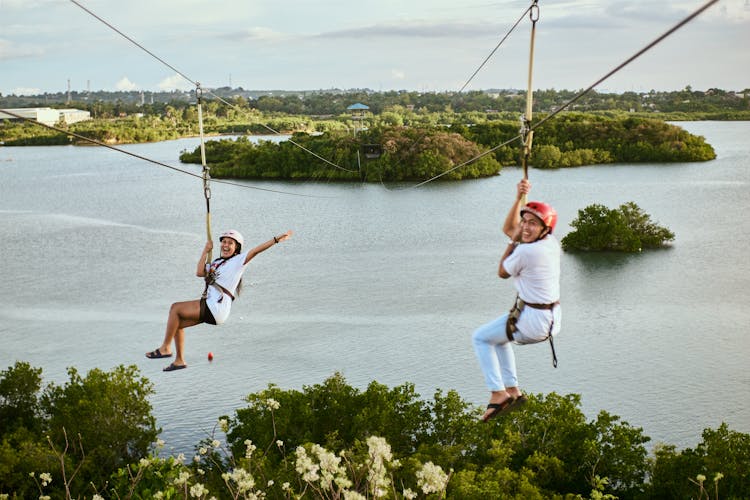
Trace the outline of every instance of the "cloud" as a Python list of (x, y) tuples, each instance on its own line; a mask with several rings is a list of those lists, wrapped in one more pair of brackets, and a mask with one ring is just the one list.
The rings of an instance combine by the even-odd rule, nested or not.
[(248, 29), (226, 33), (221, 36), (221, 38), (237, 41), (260, 42), (270, 42), (283, 40), (289, 38), (289, 36), (283, 33), (264, 27), (253, 27)]
[(3, 39), (0, 39), (0, 60), (7, 60), (42, 55), (43, 51), (37, 48), (23, 47)]
[(115, 88), (120, 91), (130, 91), (138, 89), (138, 85), (130, 81), (127, 77), (124, 77), (115, 84)]
[(164, 79), (158, 84), (158, 88), (165, 91), (176, 90), (191, 90), (193, 87), (193, 85), (178, 74), (175, 74), (171, 76)]
[(332, 31), (317, 35), (322, 38), (350, 38), (359, 39), (363, 37), (368, 39), (377, 38), (390, 38), (394, 37), (409, 38), (473, 38), (497, 35), (503, 31), (502, 27), (496, 24), (482, 21), (472, 22), (433, 22), (416, 21), (410, 22), (387, 24), (380, 24), (349, 29)]
[(12, 90), (12, 94), (20, 96), (23, 95), (39, 95), (43, 93), (41, 89), (37, 88), (21, 87), (17, 87)]
[(402, 80), (406, 78), (405, 72), (399, 69), (392, 69), (391, 71), (391, 75), (393, 79), (398, 80)]

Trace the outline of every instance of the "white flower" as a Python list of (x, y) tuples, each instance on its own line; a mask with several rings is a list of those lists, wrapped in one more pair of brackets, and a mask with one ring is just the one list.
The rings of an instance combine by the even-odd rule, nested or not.
[(156, 444), (157, 448), (163, 448), (165, 445), (165, 441), (161, 439), (157, 439)]
[(391, 461), (393, 457), (390, 446), (384, 438), (375, 436), (371, 436), (367, 439), (368, 451), (370, 460), (368, 464), (369, 468), (367, 477), (370, 490), (375, 497), (381, 497), (387, 495), (390, 480), (387, 476), (386, 463)]
[(51, 497), (46, 495), (41, 495), (39, 498), (39, 500), (51, 500)]
[(196, 455), (193, 457), (193, 461), (196, 463), (200, 463), (201, 459), (202, 458), (198, 455)]
[(213, 448), (219, 448), (221, 444), (220, 441), (216, 440), (213, 440), (211, 444)]
[(222, 418), (218, 420), (218, 422), (219, 426), (222, 431), (222, 432), (227, 433), (229, 429), (229, 424), (227, 419)]
[(179, 476), (173, 480), (173, 484), (177, 486), (182, 486), (186, 484), (190, 476), (190, 473), (186, 471), (181, 471), (183, 472), (180, 472)]
[(714, 478), (714, 482), (718, 482), (720, 480), (724, 477), (722, 473), (720, 471), (718, 474), (717, 472)]
[(195, 483), (190, 489), (190, 496), (195, 498), (199, 498), (205, 495), (209, 492), (204, 486), (204, 485), (200, 483)]
[(344, 490), (343, 495), (344, 500), (366, 500), (366, 497), (355, 491)]
[(284, 482), (282, 485), (282, 491), (286, 491), (285, 492), (290, 490), (290, 483), (288, 482)]
[(40, 474), (39, 477), (42, 482), (43, 487), (48, 485), (52, 480), (51, 474), (46, 472)]
[(406, 489), (405, 488), (402, 494), (404, 499), (409, 500), (415, 499), (418, 495), (410, 489)]
[(201, 455), (205, 455), (207, 452), (208, 451), (206, 447), (203, 447), (199, 448), (199, 454)]
[(249, 459), (251, 458), (253, 453), (257, 448), (252, 442), (251, 440), (247, 439), (244, 443), (246, 446), (246, 451), (245, 456), (248, 460)]
[(95, 494), (92, 496), (92, 500), (103, 500), (105, 499), (101, 496), (97, 494)]
[(198, 468), (197, 471), (199, 475), (205, 475), (205, 471), (202, 469)]
[(706, 479), (705, 475), (701, 474), (698, 474), (696, 477), (697, 480), (701, 483), (703, 483)]
[(283, 448), (284, 446), (284, 442), (282, 440), (278, 440), (277, 439), (276, 444), (278, 448)]
[(176, 463), (183, 463), (185, 459), (185, 457), (184, 453), (179, 453), (175, 459)]
[(265, 403), (266, 403), (267, 408), (271, 410), (276, 410), (280, 408), (280, 403), (274, 399), (272, 398), (268, 398)]
[(429, 494), (435, 492), (441, 492), (446, 488), (448, 480), (448, 475), (444, 472), (440, 466), (434, 464), (428, 460), (416, 474), (418, 480), (417, 484), (422, 490), (424, 494)]
[(269, 480), (267, 483), (267, 487), (270, 487), (274, 485), (274, 481), (273, 480)]
[(141, 458), (139, 461), (139, 465), (141, 468), (145, 468), (149, 466), (151, 462), (150, 461), (149, 459), (145, 458)]
[(253, 477), (249, 472), (242, 468), (236, 468), (231, 472), (222, 474), (222, 478), (227, 482), (231, 481), (237, 484), (238, 492), (242, 494), (249, 492), (255, 487), (255, 481)]
[(153, 495), (154, 499), (160, 500), (164, 497), (164, 493), (162, 491), (158, 491)]

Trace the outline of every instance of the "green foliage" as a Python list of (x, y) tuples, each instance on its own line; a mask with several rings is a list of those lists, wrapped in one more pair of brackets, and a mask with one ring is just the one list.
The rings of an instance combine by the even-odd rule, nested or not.
[(668, 242), (673, 241), (676, 235), (668, 229), (652, 222), (649, 215), (645, 213), (633, 202), (629, 202), (622, 205), (617, 209), (610, 209), (603, 205), (597, 204), (590, 205), (583, 209), (578, 211), (578, 216), (570, 225), (575, 229), (562, 238), (561, 244), (565, 250), (578, 251), (603, 251), (636, 252), (646, 249), (660, 248), (666, 246)]
[[(611, 163), (676, 162), (707, 161), (715, 158), (715, 152), (703, 137), (695, 136), (679, 127), (656, 119), (635, 117), (629, 115), (615, 114), (608, 116), (600, 114), (562, 113), (547, 121), (535, 131), (531, 160), (531, 164), (538, 168), (572, 167), (593, 164)], [(466, 137), (486, 147), (494, 147), (518, 136), (517, 124), (510, 122), (488, 122), (469, 128), (465, 133)], [(518, 144), (512, 149), (503, 152), (502, 148), (495, 153), (497, 160), (504, 165), (518, 162)], [(537, 119), (543, 119), (545, 115), (539, 115)]]
[(28, 363), (18, 362), (14, 366), (0, 373), (0, 409), (3, 425), (0, 429), (0, 493), (7, 488), (18, 493), (35, 491), (37, 487), (29, 483), (29, 474), (65, 470), (67, 478), (64, 482), (59, 473), (47, 490), (63, 495), (66, 485), (83, 491), (89, 483), (103, 485), (113, 471), (145, 455), (158, 434), (148, 398), (153, 392), (151, 383), (140, 377), (137, 368), (120, 366), (109, 372), (93, 369), (84, 378), (73, 368), (69, 369), (70, 380), (63, 386), (49, 384), (43, 391), (41, 387), (41, 369), (33, 369)]
[(109, 372), (93, 369), (84, 378), (73, 367), (68, 370), (70, 379), (64, 386), (48, 385), (42, 397), (42, 408), (48, 416), (46, 424), (49, 438), (54, 446), (59, 449), (79, 444), (83, 450), (81, 460), (83, 466), (82, 474), (97, 484), (103, 482), (112, 470), (143, 457), (156, 438), (157, 432), (148, 397), (154, 392), (152, 383), (138, 377), (138, 370), (136, 366), (125, 367), (121, 365)]
[(697, 491), (698, 476), (701, 475), (709, 481), (705, 488), (711, 492), (711, 497), (728, 498), (748, 498), (750, 494), (750, 435), (730, 430), (723, 422), (717, 430), (707, 429), (703, 431), (702, 440), (695, 449), (688, 448), (679, 453), (673, 445), (661, 445), (656, 450), (651, 480), (647, 491), (650, 498), (656, 499), (669, 498), (683, 498), (694, 497)]
[[(480, 499), (489, 498), (632, 499), (655, 498), (747, 498), (750, 494), (750, 435), (732, 431), (723, 423), (717, 430), (705, 430), (699, 446), (679, 452), (672, 446), (658, 445), (650, 461), (644, 446), (649, 440), (641, 430), (603, 411), (592, 421), (586, 421), (578, 395), (528, 395), (528, 402), (518, 410), (484, 424), (478, 418), (480, 410), (462, 400), (457, 393), (437, 391), (432, 400), (421, 400), (411, 383), (391, 388), (372, 381), (364, 391), (351, 387), (340, 374), (301, 390), (283, 390), (274, 385), (247, 396), (248, 406), (237, 411), (233, 419), (222, 417), (210, 437), (197, 444), (195, 457), (159, 457), (163, 441), (148, 453), (156, 434), (148, 403), (143, 403), (153, 389), (134, 367), (119, 367), (109, 372), (93, 370), (84, 378), (71, 368), (69, 382), (62, 386), (50, 384), (39, 397), (41, 371), (21, 362), (0, 373), (0, 410), (15, 424), (0, 428), (0, 492), (16, 497), (88, 498), (95, 493), (111, 498), (278, 498), (444, 498)], [(215, 434), (218, 427), (226, 437), (226, 447)]]
[[(256, 144), (246, 139), (210, 141), (206, 144), (206, 153), (213, 177), (251, 178), (312, 179), (360, 181), (364, 180), (373, 182), (388, 181), (426, 180), (461, 165), (442, 178), (454, 180), (496, 175), (501, 167), (490, 157), (482, 157), (464, 166), (463, 164), (480, 156), (482, 150), (459, 134), (434, 129), (395, 127), (384, 127), (361, 132), (356, 139), (349, 133), (333, 131), (320, 135), (294, 134), (291, 141), (278, 142), (262, 141)], [(378, 159), (367, 160), (360, 151), (364, 144), (376, 144), (382, 147), (382, 154)], [(194, 151), (183, 153), (180, 157), (182, 162), (200, 163), (200, 151), (198, 147)], [(308, 151), (313, 152), (318, 158), (313, 157)]]

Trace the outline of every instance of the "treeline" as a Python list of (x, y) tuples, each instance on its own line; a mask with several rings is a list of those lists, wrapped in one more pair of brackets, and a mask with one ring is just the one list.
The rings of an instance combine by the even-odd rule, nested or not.
[[(213, 177), (236, 178), (312, 179), (363, 181), (423, 181), (441, 175), (443, 180), (458, 180), (496, 175), (503, 165), (517, 165), (520, 160), (520, 141), (516, 122), (494, 121), (467, 126), (460, 122), (437, 128), (394, 126), (381, 123), (356, 135), (339, 131), (332, 131), (320, 135), (294, 134), (292, 141), (280, 142), (261, 141), (256, 144), (245, 138), (206, 142), (206, 155)], [(637, 118), (609, 118), (604, 116), (570, 113), (546, 122), (536, 135), (530, 164), (538, 168), (554, 168), (618, 162), (674, 162), (705, 161), (715, 158), (715, 150), (701, 137), (695, 136), (676, 126), (656, 120)], [(200, 149), (180, 155), (181, 162), (200, 163)]]
[[(517, 115), (525, 110), (526, 95), (524, 91), (509, 89), (492, 89), (460, 93), (452, 91), (439, 92), (393, 91), (376, 92), (369, 89), (296, 91), (254, 91), (225, 87), (212, 90), (217, 96), (243, 107), (263, 112), (313, 116), (320, 115), (335, 116), (345, 114), (349, 105), (358, 102), (366, 103), (374, 114), (379, 114), (396, 106), (429, 112), (511, 112)], [(602, 93), (592, 90), (573, 104), (570, 110), (587, 111), (618, 110), (628, 112), (663, 113), (700, 113), (713, 119), (747, 119), (750, 115), (750, 88), (738, 92), (713, 88), (704, 91), (694, 90), (689, 86), (679, 91), (662, 91), (611, 93)], [(167, 105), (179, 108), (192, 106), (196, 101), (195, 91), (183, 92), (133, 92), (72, 92), (69, 101), (66, 93), (62, 92), (31, 96), (0, 96), (0, 107), (29, 107), (36, 106), (77, 107), (88, 110), (97, 118), (116, 117), (123, 113), (155, 112)], [(534, 112), (552, 112), (572, 99), (581, 91), (571, 90), (538, 89), (533, 92)], [(206, 103), (216, 99), (209, 94), (204, 94)]]
[(705, 430), (697, 447), (678, 450), (674, 445), (660, 443), (650, 455), (645, 446), (651, 439), (640, 429), (603, 410), (591, 421), (582, 413), (580, 395), (529, 395), (529, 401), (517, 411), (484, 424), (479, 419), (482, 410), (462, 400), (455, 391), (437, 391), (431, 400), (422, 399), (410, 383), (391, 388), (373, 381), (363, 390), (350, 386), (339, 373), (319, 384), (288, 391), (271, 384), (267, 389), (246, 396), (247, 405), (232, 416), (218, 416), (212, 433), (195, 445), (193, 455), (164, 455), (165, 443), (157, 440), (158, 431), (148, 400), (154, 393), (153, 384), (134, 367), (118, 367), (109, 372), (94, 369), (84, 376), (70, 368), (68, 383), (42, 386), (42, 371), (21, 361), (0, 373), (0, 495), (9, 498), (325, 498), (371, 498), (404, 499), (422, 498), (627, 499), (744, 498), (750, 496), (750, 435), (730, 430), (727, 425)]

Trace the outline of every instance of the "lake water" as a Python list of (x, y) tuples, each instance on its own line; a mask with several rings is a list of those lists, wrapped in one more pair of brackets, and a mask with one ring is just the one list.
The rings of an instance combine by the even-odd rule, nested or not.
[[(205, 204), (200, 180), (99, 147), (54, 147), (0, 148), (0, 247), (6, 260), (4, 285), (0, 289), (0, 367), (22, 360), (44, 369), (45, 380), (65, 383), (69, 365), (84, 373), (95, 367), (107, 370), (119, 364), (136, 364), (155, 385), (154, 412), (169, 450), (188, 451), (211, 430), (217, 418), (245, 405), (242, 398), (273, 383), (290, 390), (316, 384), (339, 370), (353, 386), (364, 388), (372, 379), (391, 386), (414, 381), (418, 392), (429, 400), (436, 389), (457, 389), (464, 399), (483, 407), (488, 397), (469, 339), (474, 328), (508, 310), (514, 296), (511, 283), (496, 278), (497, 261), (507, 241), (499, 231), (521, 173), (514, 167), (493, 178), (455, 183), (433, 182), (417, 189), (399, 190), (391, 186), (313, 182), (244, 184), (306, 195), (292, 196), (213, 183), (211, 212), (214, 232), (237, 227), (251, 246), (291, 228), (295, 237), (255, 258), (245, 276), (245, 288), (227, 324), (220, 327), (199, 326), (186, 330), (187, 370), (163, 374), (166, 360), (148, 361), (142, 354), (160, 344), (170, 303), (199, 297), (204, 283), (193, 274), (205, 240)], [(719, 154), (715, 161), (693, 164), (596, 166), (552, 171), (531, 170), (532, 198), (550, 201), (559, 211), (558, 236), (566, 234), (579, 209), (596, 202), (613, 208), (633, 200), (656, 221), (677, 233), (673, 248), (634, 255), (563, 255), (563, 329), (556, 342), (560, 365), (553, 369), (548, 344), (516, 348), (521, 388), (530, 393), (579, 393), (589, 419), (603, 409), (640, 428), (656, 442), (695, 447), (703, 429), (727, 422), (733, 430), (750, 433), (750, 335), (750, 260), (747, 255), (750, 226), (750, 122), (699, 122), (681, 124), (689, 131), (705, 136)], [(195, 138), (123, 148), (198, 173), (196, 166), (179, 165), (177, 153), (198, 143)]]

